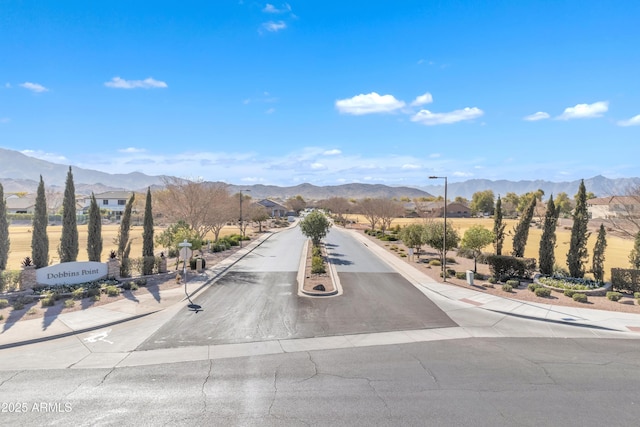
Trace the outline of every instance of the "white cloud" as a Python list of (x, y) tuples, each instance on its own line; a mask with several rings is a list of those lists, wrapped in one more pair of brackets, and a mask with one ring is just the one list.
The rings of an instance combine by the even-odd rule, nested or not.
[(396, 99), (393, 95), (382, 95), (382, 96), (375, 92), (370, 93), (357, 95), (351, 98), (336, 101), (335, 106), (342, 113), (356, 115), (361, 115), (375, 113), (389, 113), (399, 109), (405, 106), (404, 102)]
[(10, 123), (9, 122), (11, 121), (10, 118), (6, 117), (1, 117), (0, 120), (0, 124)]
[(416, 170), (421, 168), (421, 166), (414, 164), (405, 164), (401, 166), (401, 169), (406, 170)]
[(271, 4), (267, 3), (263, 9), (262, 10), (263, 12), (268, 13), (277, 14), (289, 12), (291, 11), (291, 6), (287, 3), (284, 4), (281, 8), (277, 8), (277, 7)]
[(549, 114), (545, 112), (536, 112), (536, 113), (526, 116), (523, 119), (526, 121), (536, 121), (550, 118)]
[(9, 89), (13, 87), (12, 86), (11, 84), (7, 82), (6, 84), (5, 82), (5, 88)]
[(272, 32), (277, 32), (286, 28), (288, 27), (284, 21), (269, 21), (262, 24), (261, 28), (267, 31)]
[(453, 176), (458, 177), (469, 177), (473, 176), (473, 174), (469, 172), (455, 171), (453, 174)]
[(441, 156), (441, 154), (439, 153), (433, 153), (428, 156), (431, 158), (440, 158)]
[(618, 125), (621, 126), (625, 127), (630, 126), (635, 126), (640, 125), (640, 114), (639, 114), (627, 120), (622, 120), (617, 122)]
[(415, 98), (415, 99), (411, 104), (411, 106), (419, 106), (432, 103), (433, 102), (433, 98), (431, 94), (427, 92), (428, 93), (426, 93)]
[(337, 149), (330, 149), (332, 150), (327, 150), (322, 153), (323, 155), (328, 156), (338, 155), (342, 153), (341, 150)]
[(46, 92), (50, 90), (38, 83), (26, 82), (19, 85), (20, 86), (24, 88), (32, 91), (36, 93)]
[(120, 152), (123, 153), (141, 153), (146, 151), (145, 149), (132, 147), (128, 147), (126, 148), (117, 150)]
[(34, 157), (38, 159), (44, 160), (55, 163), (63, 163), (63, 164), (68, 162), (68, 160), (65, 156), (53, 153), (45, 152), (38, 150), (32, 150), (26, 149), (28, 150), (22, 150), (21, 153), (30, 157)]
[(467, 107), (463, 109), (445, 113), (433, 113), (428, 110), (422, 110), (411, 117), (411, 121), (418, 122), (427, 126), (443, 124), (450, 124), (462, 121), (472, 120), (481, 116), (485, 113), (482, 110), (476, 107), (471, 108)]
[(556, 118), (562, 120), (567, 120), (581, 118), (594, 118), (601, 117), (603, 113), (608, 112), (608, 101), (602, 101), (591, 104), (578, 104), (573, 107), (567, 107), (562, 114)]
[(325, 170), (326, 168), (326, 166), (324, 164), (317, 162), (313, 163), (310, 166), (312, 170)]
[(167, 88), (168, 86), (165, 82), (156, 80), (150, 77), (143, 80), (125, 80), (119, 77), (113, 77), (112, 80), (104, 83), (106, 87), (121, 89), (130, 89), (141, 88), (145, 89), (156, 88)]
[(275, 108), (270, 108), (266, 110), (265, 113), (266, 114), (271, 114), (275, 112)]

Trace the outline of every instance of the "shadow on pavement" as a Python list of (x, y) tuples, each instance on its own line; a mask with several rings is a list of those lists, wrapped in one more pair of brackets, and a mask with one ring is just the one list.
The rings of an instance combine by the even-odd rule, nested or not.
[(63, 304), (63, 300), (59, 301), (56, 301), (55, 305), (48, 307), (44, 314), (43, 321), (43, 331), (49, 327), (62, 311), (64, 307)]

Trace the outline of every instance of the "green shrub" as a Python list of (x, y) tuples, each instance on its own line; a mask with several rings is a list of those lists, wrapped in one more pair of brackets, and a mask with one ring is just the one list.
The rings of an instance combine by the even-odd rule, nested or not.
[(33, 315), (37, 313), (37, 311), (35, 307), (31, 307), (26, 313), (28, 315)]
[[(134, 284), (138, 286), (138, 287), (142, 286), (146, 286), (147, 284), (147, 279), (145, 278), (138, 278), (140, 279), (136, 279)], [(133, 285), (132, 288), (133, 290)]]
[(509, 279), (511, 280), (507, 280), (506, 283), (507, 284), (512, 286), (512, 288), (518, 288), (520, 286), (520, 282), (519, 280)]
[(466, 279), (466, 272), (456, 272), (455, 275), (456, 278), (459, 279), (463, 280)]
[(84, 298), (85, 293), (85, 289), (81, 288), (78, 288), (71, 292), (71, 297), (74, 299), (79, 300), (83, 298)]
[(449, 268), (446, 270), (449, 278), (450, 275), (452, 277), (456, 275), (456, 270), (454, 269), (449, 269)]
[(549, 297), (551, 294), (551, 289), (550, 289), (543, 287), (537, 287), (534, 292), (536, 296), (541, 297)]
[(324, 261), (322, 257), (315, 256), (313, 257), (312, 258), (312, 267), (311, 272), (314, 274), (321, 274), (326, 272)]
[(572, 297), (577, 294), (575, 290), (570, 289), (566, 289), (565, 291), (564, 289), (564, 295), (568, 297)]
[(55, 305), (55, 299), (51, 294), (50, 296), (40, 299), (41, 305), (41, 307), (50, 307)]
[(606, 294), (607, 299), (611, 300), (612, 301), (618, 301), (622, 298), (622, 294), (619, 292), (612, 291), (608, 291)]
[(512, 292), (513, 288), (510, 284), (505, 283), (505, 284), (502, 285), (502, 290), (506, 292)]
[(399, 256), (404, 258), (408, 256), (407, 255), (406, 253), (400, 253)]
[(488, 277), (484, 274), (480, 273), (474, 273), (474, 279), (477, 280), (486, 280), (487, 278)]
[(22, 301), (15, 301), (13, 305), (13, 310), (20, 310), (24, 309), (25, 305)]
[(491, 284), (495, 284), (497, 283), (497, 279), (493, 276), (491, 276), (486, 280)]
[(313, 246), (312, 249), (312, 256), (322, 256), (322, 250), (320, 246)]
[(8, 307), (9, 303), (7, 299), (0, 299), (0, 309), (2, 309)]
[(202, 263), (202, 268), (204, 269), (206, 266), (206, 261), (204, 258), (198, 257), (193, 257), (195, 258), (191, 258), (191, 259), (189, 262), (191, 270), (196, 270), (196, 264), (198, 259), (201, 259)]
[(530, 278), (535, 270), (536, 266), (536, 260), (533, 258), (523, 258), (508, 256), (489, 255), (491, 256), (487, 256), (487, 263), (489, 264), (492, 275), (502, 280), (512, 278)]
[(442, 264), (440, 260), (436, 259), (431, 259), (428, 264), (431, 266), (441, 266)]
[(130, 290), (133, 291), (138, 290), (139, 288), (138, 284), (136, 282), (132, 282), (130, 286)]
[(457, 262), (455, 258), (447, 257), (446, 260), (447, 264), (456, 264)]
[(112, 285), (105, 287), (105, 293), (110, 297), (118, 296), (120, 294), (120, 290), (117, 286), (113, 285)]
[(573, 300), (577, 302), (585, 303), (588, 302), (588, 299), (586, 294), (580, 293), (574, 293), (572, 296)]
[(4, 320), (4, 316), (0, 314), (0, 321)]
[(130, 290), (132, 285), (136, 284), (135, 283), (134, 281), (126, 281), (121, 284), (121, 288), (124, 290)]
[(87, 296), (92, 297), (96, 296), (97, 295), (99, 296), (101, 292), (101, 289), (99, 288), (94, 287), (94, 288), (87, 289)]
[(634, 298), (636, 299), (640, 299), (640, 292), (634, 292)]
[(101, 294), (99, 293), (90, 297), (94, 301), (100, 301), (101, 297)]
[(528, 289), (532, 292), (535, 292), (536, 289), (543, 287), (541, 284), (537, 283), (531, 283), (528, 285)]
[(66, 299), (64, 302), (64, 308), (70, 308), (74, 307), (75, 303), (76, 302), (72, 299)]

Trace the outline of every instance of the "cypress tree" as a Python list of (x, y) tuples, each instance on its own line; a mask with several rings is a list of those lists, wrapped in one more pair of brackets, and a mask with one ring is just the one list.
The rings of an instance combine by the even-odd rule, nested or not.
[(101, 255), (103, 248), (103, 241), (101, 233), (101, 229), (102, 221), (99, 207), (94, 194), (92, 191), (89, 210), (88, 229), (87, 252), (89, 261), (101, 262)]
[(60, 262), (76, 262), (79, 249), (77, 223), (76, 212), (75, 189), (71, 167), (69, 167), (65, 185), (65, 189), (63, 202), (62, 231), (60, 245), (58, 250), (60, 258)]
[(37, 191), (32, 228), (32, 240), (31, 244), (32, 250), (32, 257), (33, 263), (36, 268), (44, 267), (48, 265), (49, 249), (49, 242), (47, 233), (48, 217), (45, 192), (45, 188), (42, 176), (40, 176), (40, 180)]
[(503, 221), (503, 214), (501, 206), (501, 199), (499, 195), (495, 205), (494, 218), (494, 226), (493, 230), (495, 238), (494, 247), (495, 245), (495, 251), (498, 256), (502, 255), (502, 249), (504, 241), (506, 224)]
[(145, 205), (143, 229), (143, 246), (142, 250), (143, 262), (143, 275), (147, 275), (152, 274), (154, 263), (154, 225), (152, 211), (152, 201), (150, 188), (148, 188)]
[(593, 252), (592, 268), (592, 272), (596, 281), (602, 282), (604, 278), (604, 267), (605, 255), (604, 253), (607, 245), (606, 238), (606, 231), (603, 224), (601, 224), (597, 237)]
[(577, 278), (583, 278), (585, 271), (584, 265), (588, 257), (587, 248), (587, 241), (590, 234), (587, 229), (588, 223), (588, 213), (586, 203), (586, 190), (583, 179), (580, 184), (578, 192), (576, 195), (576, 206), (574, 210), (569, 252), (567, 254), (567, 264), (570, 276)]
[(116, 241), (118, 248), (117, 254), (121, 262), (120, 273), (122, 277), (129, 277), (130, 273), (129, 263), (129, 256), (131, 245), (129, 239), (131, 216), (135, 194), (132, 194), (125, 207), (125, 209), (121, 219), (120, 227)]
[(634, 246), (629, 256), (629, 259), (631, 266), (632, 269), (640, 269), (640, 232), (638, 232), (635, 237), (634, 242)]
[(6, 202), (4, 196), (4, 192), (2, 184), (0, 184), (0, 270), (5, 270), (6, 268), (10, 246), (9, 231), (8, 225), (7, 214)]
[(540, 272), (545, 275), (550, 275), (553, 273), (553, 269), (555, 262), (555, 256), (554, 252), (556, 245), (556, 228), (558, 216), (558, 212), (555, 207), (552, 195), (547, 204), (547, 208), (544, 221), (543, 230), (540, 243), (539, 252), (539, 264)]
[(512, 255), (516, 257), (523, 257), (524, 255), (525, 248), (528, 237), (530, 225), (532, 221), (537, 198), (533, 197), (522, 216), (519, 222), (516, 226), (513, 241), (513, 248)]

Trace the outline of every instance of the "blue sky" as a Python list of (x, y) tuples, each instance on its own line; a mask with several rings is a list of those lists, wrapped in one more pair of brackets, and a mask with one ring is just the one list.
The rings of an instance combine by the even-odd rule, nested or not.
[(0, 1), (0, 146), (59, 163), (117, 173), (136, 171), (241, 184), (294, 185), (305, 182), (326, 186), (354, 182), (418, 186), (428, 184), (428, 175), (446, 176), (453, 182), (474, 178), (489, 179), (567, 181), (601, 174), (611, 178), (640, 176), (640, 57), (638, 53), (640, 1), (428, 1), (203, 1), (107, 2)]

